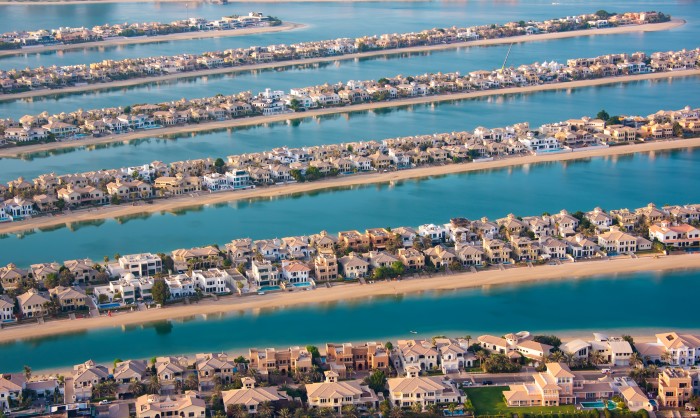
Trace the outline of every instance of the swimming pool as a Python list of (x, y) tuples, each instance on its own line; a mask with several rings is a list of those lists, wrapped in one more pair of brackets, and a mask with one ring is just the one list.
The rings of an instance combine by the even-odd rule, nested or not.
[(600, 401), (586, 402), (581, 402), (580, 404), (583, 409), (602, 409), (606, 407), (607, 405), (607, 409), (612, 410), (616, 409), (617, 407), (614, 401), (602, 401), (598, 400)]
[(273, 291), (277, 291), (281, 290), (281, 287), (279, 286), (263, 286), (259, 288), (258, 291), (266, 292)]
[(121, 305), (121, 303), (107, 303), (105, 304), (101, 304), (98, 306), (100, 310), (101, 309), (110, 309), (119, 308)]
[(310, 287), (311, 285), (311, 283), (309, 282), (302, 282), (298, 283), (293, 283), (292, 285), (295, 287)]

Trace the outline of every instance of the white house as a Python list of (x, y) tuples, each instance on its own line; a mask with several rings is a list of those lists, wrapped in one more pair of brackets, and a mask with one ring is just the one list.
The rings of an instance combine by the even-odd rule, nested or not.
[(207, 270), (194, 270), (191, 274), (195, 287), (200, 289), (205, 293), (223, 294), (231, 291), (232, 282), (231, 277), (228, 273), (217, 268), (211, 268)]
[(284, 280), (291, 284), (305, 283), (309, 283), (309, 274), (312, 270), (307, 265), (302, 262), (297, 260), (293, 260), (289, 261), (286, 260), (282, 262), (282, 273)]

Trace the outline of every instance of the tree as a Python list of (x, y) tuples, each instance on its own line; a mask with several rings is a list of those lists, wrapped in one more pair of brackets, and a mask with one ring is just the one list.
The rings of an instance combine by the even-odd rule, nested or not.
[(629, 361), (629, 365), (634, 368), (635, 368), (640, 365), (643, 365), (643, 360), (641, 356), (638, 352), (633, 352), (630, 357)]
[(607, 121), (610, 117), (609, 113), (603, 109), (597, 113), (596, 117), (604, 121)]
[(368, 376), (366, 382), (369, 387), (378, 393), (384, 391), (386, 386), (387, 380), (385, 373), (381, 370), (377, 369)]
[(238, 404), (230, 404), (226, 406), (226, 415), (230, 418), (243, 418), (248, 416), (248, 412), (244, 409), (242, 405)]
[(98, 297), (98, 303), (100, 304), (104, 304), (109, 302), (109, 297), (105, 294), (100, 294)]
[(120, 363), (124, 361), (120, 358), (115, 358), (113, 362), (113, 369), (116, 369), (118, 363)]
[(264, 418), (268, 418), (272, 417), (274, 413), (274, 409), (272, 405), (269, 401), (265, 401), (259, 405), (257, 409), (258, 413), (257, 417)]
[(389, 341), (388, 340), (385, 344), (385, 349), (388, 351), (392, 351), (393, 349), (393, 344)]
[(554, 347), (557, 348), (561, 345), (561, 340), (557, 337), (554, 335), (537, 335), (533, 337), (533, 340), (540, 343), (549, 345)]
[(138, 397), (144, 394), (145, 394), (146, 390), (145, 385), (137, 380), (133, 380), (129, 385), (128, 390), (134, 397)]
[(114, 260), (116, 261), (120, 260), (118, 259), (122, 257), (121, 256), (119, 253), (115, 253), (113, 257)]
[(223, 174), (223, 173), (225, 169), (225, 163), (223, 159), (221, 158), (217, 158), (214, 163), (214, 166), (217, 173)]
[(679, 122), (674, 122), (672, 126), (673, 131), (673, 135), (678, 138), (682, 138), (684, 136), (684, 132), (683, 128), (680, 124)]
[(298, 111), (301, 106), (301, 104), (299, 100), (295, 98), (292, 98), (289, 103), (289, 107), (296, 112), (297, 111)]
[(186, 380), (185, 379), (184, 388), (187, 390), (197, 390), (199, 385), (197, 373), (193, 373), (188, 376)]
[(392, 407), (392, 406), (388, 399), (386, 399), (380, 403), (379, 407), (380, 413), (381, 413), (383, 417), (387, 417), (391, 413)]
[(32, 374), (32, 369), (28, 365), (24, 365), (23, 368), (23, 372), (26, 379), (27, 380), (29, 380), (31, 378)]
[(159, 381), (158, 376), (155, 374), (150, 377), (150, 378), (146, 386), (146, 389), (149, 394), (157, 394), (159, 393), (161, 389), (161, 385)]
[(316, 360), (320, 359), (320, 353), (317, 347), (315, 346), (310, 345), (306, 347), (306, 349), (312, 356), (312, 361), (316, 361)]
[(160, 278), (155, 279), (151, 290), (152, 295), (155, 302), (163, 306), (170, 297), (170, 291), (168, 286), (164, 279)]
[(52, 289), (58, 286), (59, 285), (59, 281), (58, 276), (56, 273), (49, 273), (44, 280), (44, 286), (48, 289)]
[(405, 268), (404, 264), (400, 261), (397, 261), (392, 263), (391, 268), (393, 271), (393, 275), (397, 276), (403, 274), (405, 270)]
[(614, 15), (614, 13), (611, 13), (601, 9), (601, 10), (596, 11), (595, 14), (599, 19), (607, 19), (610, 17)]

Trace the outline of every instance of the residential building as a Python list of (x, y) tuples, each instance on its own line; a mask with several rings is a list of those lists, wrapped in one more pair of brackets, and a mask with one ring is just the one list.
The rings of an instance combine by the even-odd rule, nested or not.
[(259, 350), (253, 347), (249, 351), (249, 368), (260, 371), (265, 377), (270, 371), (277, 370), (284, 372), (298, 371), (304, 373), (312, 369), (312, 356), (306, 349), (297, 346), (284, 350), (277, 350), (273, 348), (268, 348), (264, 350)]
[(419, 369), (412, 367), (406, 368), (406, 377), (394, 378), (388, 379), (389, 399), (391, 403), (394, 407), (411, 407), (415, 404), (419, 404), (424, 411), (427, 405), (445, 404), (461, 404), (466, 398), (455, 385), (451, 380), (441, 377), (418, 377)]
[(233, 289), (232, 277), (226, 271), (216, 268), (211, 268), (207, 270), (195, 270), (190, 274), (195, 287), (201, 289), (204, 293), (213, 294), (223, 294), (231, 292)]
[(289, 261), (285, 260), (286, 261), (282, 261), (282, 275), (284, 280), (289, 283), (292, 284), (309, 283), (310, 279), (309, 274), (312, 270), (306, 264), (302, 262), (297, 260), (293, 260)]
[(418, 270), (422, 270), (425, 266), (425, 255), (418, 250), (411, 247), (406, 248), (399, 248), (397, 252), (398, 259), (402, 262), (407, 269)]
[(170, 395), (166, 396), (154, 395), (145, 395), (141, 396), (136, 399), (136, 418), (158, 418), (169, 417), (206, 418), (206, 404), (204, 399), (199, 398), (196, 392), (188, 391), (183, 395)]
[(326, 343), (326, 363), (338, 366), (334, 371), (338, 372), (341, 378), (345, 376), (338, 371), (345, 373), (350, 368), (355, 371), (359, 371), (381, 369), (386, 370), (389, 366), (389, 355), (386, 349), (382, 345), (375, 342), (369, 342), (362, 345), (356, 346), (350, 343), (338, 344)]
[(688, 224), (675, 224), (675, 225), (668, 221), (661, 221), (661, 222), (654, 224), (649, 227), (649, 238), (653, 240), (655, 239), (668, 246), (675, 247), (680, 247), (697, 246), (700, 242), (700, 229)]
[(693, 394), (692, 380), (689, 371), (678, 368), (666, 368), (658, 375), (658, 396), (660, 407), (669, 407), (673, 408), (682, 407), (688, 402)]
[(137, 277), (148, 276), (153, 276), (158, 273), (162, 273), (162, 262), (159, 256), (149, 253), (136, 254), (126, 255), (119, 258), (119, 265), (124, 271), (132, 274)]
[(96, 385), (105, 381), (109, 378), (110, 372), (105, 366), (97, 365), (91, 360), (89, 360), (84, 363), (74, 366), (73, 371), (73, 399), (66, 399), (66, 402), (78, 402), (88, 400), (92, 397), (92, 391)]
[(263, 261), (253, 260), (251, 264), (252, 266), (251, 270), (247, 270), (247, 277), (255, 282), (258, 287), (267, 286), (278, 286), (280, 276), (277, 269), (270, 261), (265, 260)]
[(230, 405), (241, 405), (248, 414), (257, 414), (257, 409), (260, 404), (270, 402), (274, 408), (279, 409), (280, 403), (289, 399), (285, 392), (281, 391), (274, 387), (255, 387), (255, 379), (248, 377), (243, 377), (241, 380), (243, 387), (240, 389), (236, 389), (222, 392), (223, 405), (227, 407)]
[(23, 317), (26, 318), (41, 317), (47, 315), (47, 310), (46, 305), (51, 302), (49, 299), (41, 294), (35, 289), (30, 289), (23, 294), (18, 296), (17, 299), (19, 306), (19, 310)]
[(406, 369), (410, 367), (414, 367), (418, 370), (423, 371), (437, 370), (439, 366), (439, 354), (437, 348), (430, 342), (423, 340), (399, 340), (397, 343), (397, 359), (399, 363), (395, 366), (400, 366)]
[(207, 353), (203, 354), (197, 354), (195, 358), (195, 366), (198, 378), (200, 390), (204, 391), (212, 388), (215, 384), (215, 378), (219, 378), (222, 384), (230, 384), (234, 379), (234, 375), (236, 367), (232, 360), (228, 358), (228, 355), (224, 353)]
[(570, 404), (574, 403), (576, 399), (574, 393), (574, 379), (575, 377), (566, 364), (560, 363), (546, 363), (546, 372), (541, 372), (534, 375), (534, 382), (518, 385), (510, 385), (509, 390), (503, 392), (506, 403), (509, 407), (555, 406)]
[(663, 347), (663, 351), (668, 354), (668, 363), (674, 366), (692, 366), (700, 362), (700, 336), (688, 334), (679, 334), (675, 332), (664, 333), (656, 334), (657, 342)]
[(342, 273), (345, 278), (352, 279), (357, 279), (367, 277), (369, 269), (369, 263), (362, 258), (358, 256), (353, 252), (348, 255), (343, 257), (338, 260)]
[(325, 371), (325, 381), (321, 383), (305, 384), (310, 408), (327, 408), (331, 410), (335, 413), (341, 413), (343, 406), (350, 405), (366, 407), (377, 408), (379, 403), (379, 399), (376, 393), (367, 386), (358, 381), (347, 381), (339, 382), (337, 373), (333, 371)]
[(314, 258), (314, 265), (315, 281), (323, 281), (336, 280), (338, 276), (338, 264), (337, 257), (331, 252), (321, 252)]
[(49, 290), (50, 295), (58, 301), (61, 308), (63, 311), (88, 310), (87, 301), (87, 297), (83, 291), (77, 288), (59, 286)]
[(551, 346), (534, 341), (528, 332), (522, 332), (516, 334), (512, 333), (506, 334), (504, 338), (487, 335), (480, 336), (477, 340), (478, 344), (488, 351), (500, 353), (516, 359), (522, 356), (526, 357), (536, 362), (542, 361), (540, 360), (549, 356), (552, 348)]
[(14, 312), (15, 302), (11, 299), (5, 295), (0, 295), (0, 323), (4, 323), (11, 322), (15, 321), (15, 317)]

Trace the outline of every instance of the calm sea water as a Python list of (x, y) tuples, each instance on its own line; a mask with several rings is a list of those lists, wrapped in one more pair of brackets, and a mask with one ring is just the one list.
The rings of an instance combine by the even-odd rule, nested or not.
[(1, 240), (0, 266), (12, 261), (19, 265), (84, 257), (100, 260), (106, 255), (135, 253), (145, 251), (157, 252), (214, 243), (224, 244), (234, 238), (247, 237), (258, 239), (317, 233), (322, 230), (334, 232), (348, 229), (407, 225), (414, 226), (430, 222), (446, 222), (452, 217), (502, 217), (513, 211), (522, 216), (557, 211), (564, 207), (570, 210), (588, 210), (600, 205), (610, 209), (625, 207), (638, 207), (652, 201), (658, 204), (700, 202), (700, 189), (696, 186), (699, 172), (700, 148), (664, 152), (531, 165), (378, 185), (363, 186), (275, 198), (235, 202), (170, 213), (137, 216), (124, 219), (75, 224), (46, 231), (10, 235)]
[[(469, 334), (475, 338), (483, 333), (502, 334), (521, 331), (562, 333), (574, 331), (603, 332), (622, 329), (626, 333), (690, 329), (698, 329), (694, 308), (700, 281), (700, 271), (680, 271), (668, 273), (649, 272), (625, 276), (608, 276), (591, 279), (452, 291), (430, 292), (413, 295), (400, 295), (290, 308), (269, 309), (208, 316), (208, 320), (198, 316), (137, 326), (110, 328), (15, 342), (0, 346), (0, 370), (7, 372), (21, 371), (22, 365), (28, 364), (35, 370), (69, 367), (87, 360), (110, 363), (116, 358), (128, 359), (143, 358), (166, 354), (189, 354), (227, 350), (244, 353), (251, 347), (287, 347), (293, 345), (336, 343), (351, 341), (383, 341), (398, 338), (427, 338), (442, 334), (460, 336)], [(656, 309), (640, 309), (643, 304), (653, 303)], [(671, 308), (677, 315), (657, 315)], [(419, 335), (410, 334), (415, 329)]]
[(697, 76), (672, 80), (656, 80), (578, 89), (482, 98), (470, 100), (350, 113), (205, 133), (155, 138), (76, 149), (61, 150), (24, 155), (21, 159), (0, 159), (0, 180), (5, 182), (21, 176), (33, 178), (43, 173), (53, 172), (62, 174), (148, 163), (157, 160), (167, 162), (196, 158), (216, 157), (267, 150), (284, 145), (294, 147), (422, 134), (463, 130), (472, 130), (478, 126), (496, 127), (528, 120), (533, 127), (546, 123), (597, 113), (602, 107), (613, 114), (624, 113), (646, 115), (656, 112), (660, 107), (678, 109), (686, 105), (697, 106)]

